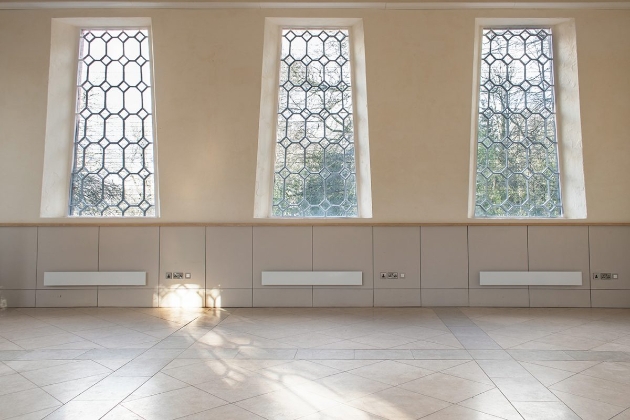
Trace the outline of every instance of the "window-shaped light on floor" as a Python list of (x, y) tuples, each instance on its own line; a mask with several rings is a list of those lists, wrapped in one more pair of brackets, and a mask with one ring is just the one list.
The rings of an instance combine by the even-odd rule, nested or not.
[(551, 218), (563, 216), (556, 122), (556, 108), (552, 30), (548, 28), (484, 28), (482, 34), (479, 74), (480, 74), (478, 105), (476, 190), (475, 217), (532, 217)]
[(159, 300), (161, 308), (162, 307), (193, 308), (200, 307), (204, 307), (204, 289), (201, 289), (197, 284), (175, 284), (167, 288), (160, 289), (160, 295)]
[(283, 29), (282, 33), (278, 101), (275, 166), (274, 170), (272, 216), (279, 217), (358, 217), (353, 113), (352, 76), (351, 72), (349, 30), (341, 29)]
[(74, 150), (69, 209), (70, 216), (127, 216), (135, 217), (156, 215), (154, 163), (153, 109), (149, 31), (144, 29), (89, 29), (81, 31), (80, 41)]

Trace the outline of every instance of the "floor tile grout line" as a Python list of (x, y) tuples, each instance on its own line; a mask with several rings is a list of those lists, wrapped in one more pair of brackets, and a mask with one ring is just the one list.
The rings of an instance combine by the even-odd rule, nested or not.
[[(25, 415), (33, 414), (44, 410), (55, 408), (55, 411), (58, 407), (56, 406), (53, 406), (49, 407), (41, 408), (31, 412), (25, 413), (22, 415), (15, 416), (7, 419), (8, 420), (10, 420), (21, 417)], [(52, 414), (52, 412), (46, 415), (47, 418), (48, 416), (48, 415)], [(50, 396), (53, 398), (55, 397)]]
[[(113, 374), (127, 365), (156, 346), (167, 338), (171, 336), (199, 318), (199, 314), (189, 322), (184, 324), (177, 330), (167, 336), (163, 339), (159, 340), (159, 342), (155, 344), (124, 364), (117, 369), (113, 370), (106, 376), (102, 379), (86, 389), (79, 394), (74, 397), (66, 403), (65, 403), (60, 407), (56, 409), (53, 413), (60, 409), (60, 408), (73, 401), (78, 397), (96, 386), (108, 378), (112, 377)], [(126, 396), (130, 395), (147, 382), (154, 377), (157, 373), (152, 375), (145, 381)], [(110, 412), (123, 402), (126, 397), (117, 404), (105, 413), (104, 413), (102, 417), (106, 416)], [(89, 360), (95, 363), (99, 363), (91, 359)]]
[[(152, 349), (160, 343), (170, 337), (174, 334), (181, 330), (195, 321), (204, 314), (208, 312), (207, 309), (199, 312), (197, 316), (188, 322), (184, 324), (178, 329), (162, 339), (157, 343), (153, 346), (147, 349), (124, 365), (119, 368), (115, 370), (103, 380), (109, 377), (114, 373), (130, 363), (148, 351)], [(142, 386), (147, 382), (155, 377), (158, 373), (162, 372), (162, 368), (152, 375), (149, 378), (130, 393), (111, 409), (106, 413), (102, 416), (104, 417), (117, 407), (122, 405), (122, 404), (126, 398)], [(215, 328), (221, 321), (214, 326), (209, 331)], [(185, 349), (190, 348), (194, 343), (190, 345)], [(134, 412), (134, 413), (141, 417), (140, 415)], [(196, 338), (195, 342), (199, 341)], [(174, 360), (178, 357), (176, 357), (172, 360)], [(129, 409), (123, 406), (124, 408)], [(89, 389), (93, 387), (87, 388)], [(88, 390), (86, 389), (84, 392)], [(229, 312), (228, 315), (229, 318)]]
[[(519, 415), (523, 418), (524, 418), (522, 414), (520, 412), (514, 405), (513, 403), (501, 389), (497, 385), (495, 381), (490, 376), (486, 374), (486, 375), (488, 378), (493, 384), (496, 390), (497, 389), (498, 390), (505, 399), (505, 400), (509, 402), (510, 404)], [(510, 359), (510, 360), (515, 361), (515, 360), (511, 354), (504, 349), (503, 350), (509, 355)], [(495, 344), (502, 348), (495, 340), (490, 337)], [(464, 317), (465, 316), (474, 323), (471, 318), (464, 313)], [(483, 370), (483, 369), (475, 359), (476, 364)], [(517, 363), (519, 362), (517, 361), (516, 361)]]

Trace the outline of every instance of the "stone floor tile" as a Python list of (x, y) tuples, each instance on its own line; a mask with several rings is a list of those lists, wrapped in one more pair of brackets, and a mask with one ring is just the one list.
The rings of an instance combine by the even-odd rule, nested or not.
[(39, 386), (44, 386), (67, 381), (99, 375), (110, 374), (111, 370), (95, 362), (87, 360), (82, 360), (67, 364), (23, 372), (22, 375), (32, 382)]
[(364, 410), (381, 417), (393, 419), (415, 419), (426, 416), (430, 414), (450, 406), (450, 403), (437, 399), (418, 394), (414, 392), (398, 387), (393, 387), (352, 401), (348, 403), (356, 408)]
[(123, 377), (109, 376), (96, 384), (72, 400), (75, 401), (121, 401), (132, 393), (149, 379), (145, 377)]
[(531, 375), (521, 364), (513, 360), (478, 360), (477, 363), (489, 378), (505, 378), (526, 377), (530, 377)]
[(578, 396), (558, 391), (553, 391), (557, 397), (583, 420), (607, 420), (624, 411), (624, 408), (591, 399)]
[(544, 366), (575, 373), (579, 373), (587, 369), (600, 363), (602, 363), (598, 361), (532, 361), (528, 363)]
[(119, 400), (107, 401), (79, 401), (73, 400), (62, 406), (45, 418), (49, 420), (66, 420), (71, 419), (92, 420), (96, 420), (100, 419), (104, 416), (118, 404)]
[(579, 416), (561, 402), (515, 402), (514, 405), (524, 418), (526, 420), (581, 420)]
[(326, 409), (304, 417), (300, 417), (300, 420), (346, 420), (350, 419), (355, 420), (384, 420), (384, 418), (367, 412), (363, 410), (340, 403), (335, 403), (335, 404)]
[(473, 381), (487, 384), (494, 385), (492, 381), (479, 366), (475, 361), (472, 361), (467, 363), (443, 370), (441, 371), (442, 373), (466, 379)]
[(276, 380), (286, 375), (296, 376), (305, 379), (313, 380), (340, 373), (340, 370), (330, 367), (304, 360), (298, 360), (269, 367), (258, 371), (259, 374), (271, 379)]
[(296, 377), (282, 377), (277, 380), (274, 380), (255, 372), (245, 371), (233, 372), (219, 378), (209, 378), (209, 381), (194, 385), (198, 388), (228, 402), (233, 403), (251, 398), (285, 388), (294, 387), (299, 387), (303, 379)]
[(355, 349), (326, 349), (316, 348), (314, 349), (299, 349), (296, 354), (295, 359), (323, 360), (349, 360), (355, 358)]
[(625, 364), (623, 363), (619, 363), (603, 362), (583, 371), (582, 374), (625, 384), (630, 386), (630, 363)]
[(465, 350), (413, 350), (412, 352), (414, 359), (425, 360), (432, 360), (430, 359), (439, 360), (455, 360), (459, 359), (466, 360), (472, 360), (472, 356)]
[(630, 386), (610, 381), (581, 374), (577, 374), (565, 380), (555, 384), (549, 388), (553, 391), (560, 391), (587, 398), (626, 408), (630, 407)]
[(310, 392), (301, 393), (290, 390), (279, 390), (252, 398), (238, 402), (236, 405), (263, 418), (278, 420), (292, 420), (310, 415), (326, 409), (336, 403), (334, 400)]
[(397, 362), (437, 372), (459, 365), (469, 362), (467, 359), (453, 360), (434, 360), (430, 359), (428, 360), (401, 360), (397, 361)]
[(408, 382), (433, 373), (432, 371), (393, 361), (388, 360), (350, 370), (349, 373), (377, 381), (386, 383), (395, 386)]
[(180, 418), (179, 420), (207, 420), (211, 419), (230, 420), (262, 420), (263, 418), (234, 404), (228, 404), (230, 405), (225, 405), (205, 411)]
[[(329, 376), (315, 381), (319, 386), (311, 388), (313, 392), (317, 393), (331, 399), (341, 402), (345, 402), (353, 400), (391, 387), (391, 385), (382, 382), (369, 379), (347, 372)], [(309, 389), (307, 386), (305, 389)]]
[(0, 376), (0, 395), (10, 394), (15, 392), (24, 391), (29, 389), (38, 388), (35, 384), (19, 374), (14, 372), (13, 374), (8, 375)]
[(70, 401), (105, 378), (108, 375), (104, 374), (102, 375), (90, 376), (85, 378), (77, 379), (45, 386), (41, 388), (55, 398), (63, 403), (66, 403)]
[(552, 392), (551, 392), (537, 380), (531, 376), (529, 377), (517, 377), (511, 378), (507, 377), (493, 378), (493, 380), (498, 389), (513, 403), (517, 401), (520, 402), (554, 402), (558, 400)]
[(398, 349), (379, 349), (369, 350), (359, 349), (354, 351), (354, 355), (355, 359), (366, 359), (389, 360), (393, 360), (414, 359), (412, 350)]
[(521, 362), (521, 365), (533, 376), (545, 386), (548, 387), (569, 377), (575, 374), (574, 373), (562, 370), (549, 367), (526, 362)]
[(11, 420), (40, 420), (44, 419), (58, 408), (54, 407), (53, 408), (49, 408), (30, 413), (11, 418)]
[(497, 420), (497, 417), (492, 416), (478, 411), (472, 410), (458, 405), (454, 405), (423, 418), (423, 420)]
[(494, 388), (493, 385), (484, 384), (440, 373), (435, 373), (401, 385), (402, 388), (428, 396), (452, 403), (458, 403), (465, 400)]
[(513, 406), (498, 389), (494, 389), (475, 396), (459, 403), (459, 405), (507, 420), (522, 420), (521, 416)]
[(3, 420), (40, 411), (50, 408), (61, 406), (60, 402), (39, 388), (17, 392), (0, 396), (0, 420)]
[(630, 409), (627, 409), (613, 418), (612, 420), (630, 420)]
[(372, 347), (380, 349), (388, 349), (399, 346), (404, 345), (416, 341), (412, 338), (381, 332), (382, 333), (372, 334), (355, 338), (350, 340), (351, 341), (361, 344), (366, 344)]
[(313, 362), (319, 364), (330, 367), (336, 369), (340, 371), (347, 371), (371, 365), (376, 363), (383, 362), (380, 360), (329, 360), (314, 359)]
[(227, 402), (196, 388), (190, 386), (188, 387), (179, 389), (135, 400), (122, 403), (122, 406), (137, 414), (147, 420), (170, 420), (197, 413), (226, 404)]
[(107, 413), (101, 420), (144, 420), (143, 418), (120, 405), (118, 405)]

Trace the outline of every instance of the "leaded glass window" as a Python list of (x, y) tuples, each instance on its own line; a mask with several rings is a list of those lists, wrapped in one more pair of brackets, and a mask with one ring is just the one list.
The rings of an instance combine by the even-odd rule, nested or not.
[(282, 31), (277, 130), (272, 215), (278, 217), (358, 217), (354, 137), (349, 32), (343, 29), (287, 29)]
[(71, 216), (155, 216), (154, 157), (150, 49), (148, 29), (111, 29), (105, 30), (87, 29), (81, 31), (80, 39), (74, 155), (69, 208)]
[(563, 212), (561, 197), (554, 85), (552, 30), (547, 28), (494, 28), (483, 30), (481, 56), (478, 114), (476, 194), (475, 217), (561, 217)]

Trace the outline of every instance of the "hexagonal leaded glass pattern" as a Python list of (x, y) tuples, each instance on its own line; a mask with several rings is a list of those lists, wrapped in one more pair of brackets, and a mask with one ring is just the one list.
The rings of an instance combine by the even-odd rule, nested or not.
[(552, 34), (549, 28), (501, 29), (483, 29), (480, 74), (480, 87), (478, 117), (478, 137), (475, 217), (561, 217), (562, 213), (555, 104)]
[(90, 30), (81, 31), (80, 44), (73, 171), (71, 177), (70, 216), (155, 216), (154, 158), (150, 51), (148, 31), (143, 29)]
[(355, 159), (349, 35), (347, 30), (340, 29), (330, 30), (317, 29), (303, 30), (291, 29), (282, 31), (282, 41), (279, 86), (279, 98), (272, 215), (278, 217), (358, 217)]

